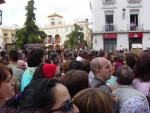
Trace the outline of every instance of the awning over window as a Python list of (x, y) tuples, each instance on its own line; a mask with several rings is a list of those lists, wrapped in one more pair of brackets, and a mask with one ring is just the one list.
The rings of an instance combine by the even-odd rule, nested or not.
[(131, 38), (143, 38), (143, 33), (141, 32), (132, 32), (128, 34), (128, 37)]
[(5, 1), (4, 0), (0, 0), (0, 4), (5, 3)]
[(117, 34), (115, 33), (105, 33), (104, 35), (103, 33), (103, 38), (116, 39), (117, 38)]

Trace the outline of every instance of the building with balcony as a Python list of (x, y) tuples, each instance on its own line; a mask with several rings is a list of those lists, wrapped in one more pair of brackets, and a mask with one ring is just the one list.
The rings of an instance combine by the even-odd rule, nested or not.
[(70, 24), (66, 24), (62, 16), (55, 13), (53, 14), (48, 16), (48, 21), (47, 25), (41, 28), (48, 36), (46, 39), (46, 44), (51, 46), (55, 49), (58, 48), (62, 48), (64, 43), (68, 38), (67, 35), (74, 30), (74, 27), (73, 26), (75, 23), (81, 27), (82, 27), (82, 31), (84, 34), (84, 38), (87, 42), (90, 45), (92, 41), (91, 36), (91, 31), (89, 27), (89, 23), (88, 20), (82, 21), (75, 21), (74, 23)]
[(146, 16), (149, 14), (150, 6), (149, 8), (150, 1), (148, 0), (90, 0), (90, 4), (92, 13), (93, 25), (92, 32), (93, 30), (93, 49), (98, 50), (102, 49), (109, 50), (129, 49), (134, 48), (140, 48), (145, 49), (150, 48), (150, 24), (149, 19), (150, 21), (150, 16)]
[(6, 44), (12, 44), (16, 41), (15, 40), (16, 26), (4, 26), (6, 27), (2, 26), (4, 27), (0, 27), (0, 46), (1, 48), (5, 48)]

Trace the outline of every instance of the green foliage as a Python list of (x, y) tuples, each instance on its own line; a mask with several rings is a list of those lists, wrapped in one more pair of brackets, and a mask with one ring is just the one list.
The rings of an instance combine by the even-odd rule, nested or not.
[(82, 42), (84, 39), (84, 34), (85, 33), (81, 32), (82, 28), (76, 24), (74, 24), (74, 30), (66, 36), (69, 38), (64, 44), (64, 48), (77, 48), (77, 47), (81, 41)]
[(35, 10), (34, 5), (34, 0), (30, 0), (28, 3), (28, 4), (25, 8), (27, 12), (26, 15), (26, 20), (23, 28), (17, 30), (16, 33), (15, 37), (17, 37), (16, 43), (16, 47), (19, 48), (24, 48), (22, 47), (26, 44), (33, 43), (43, 43), (45, 38), (46, 38), (47, 35), (42, 31), (40, 31), (38, 26), (35, 23), (35, 19), (36, 21), (34, 10)]

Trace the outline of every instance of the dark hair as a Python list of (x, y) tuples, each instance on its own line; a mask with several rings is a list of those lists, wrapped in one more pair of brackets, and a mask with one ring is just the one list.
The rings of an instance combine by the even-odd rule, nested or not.
[(17, 50), (11, 50), (9, 53), (9, 59), (13, 61), (17, 62), (19, 58), (19, 54)]
[(143, 51), (140, 56), (139, 56), (135, 65), (134, 71), (135, 75), (135, 77), (140, 79), (145, 82), (146, 82), (150, 81), (150, 49)]
[(42, 61), (42, 59), (45, 53), (44, 52), (42, 49), (36, 49), (32, 50), (29, 54), (27, 59), (27, 63), (29, 67), (35, 67), (39, 65)]
[(58, 55), (58, 53), (52, 53), (51, 55), (51, 59), (54, 60)]
[(77, 93), (83, 89), (90, 87), (89, 86), (88, 75), (85, 71), (79, 70), (70, 70), (72, 71), (68, 71), (62, 78), (62, 82), (68, 89), (71, 96), (72, 97)]
[(126, 56), (125, 60), (126, 60), (127, 65), (130, 66), (131, 69), (133, 69), (135, 65), (137, 59), (137, 55), (134, 53), (127, 53)]
[(44, 77), (43, 76), (43, 70), (42, 72), (43, 68), (43, 64), (40, 64), (36, 69), (33, 75), (32, 81), (33, 80), (42, 78), (46, 78)]
[(1, 83), (7, 79), (8, 73), (8, 71), (11, 75), (12, 77), (12, 70), (8, 67), (4, 65), (0, 64), (0, 86), (1, 84)]
[(83, 63), (79, 61), (78, 61), (75, 60), (71, 61), (69, 65), (71, 71), (72, 70), (79, 70), (77, 69), (83, 70)]
[(112, 107), (113, 103), (111, 97), (105, 93), (101, 91), (99, 90), (101, 89), (95, 88), (87, 88), (89, 89), (85, 89), (76, 94), (73, 98), (73, 101), (74, 103), (78, 108), (80, 112), (81, 113), (113, 113), (113, 105)]
[(53, 89), (56, 85), (56, 84), (60, 83), (57, 80), (51, 79), (52, 80), (48, 79), (43, 78), (43, 79), (32, 80), (29, 85), (24, 89), (26, 90), (24, 90), (19, 98), (15, 98), (15, 99), (13, 98), (7, 101), (5, 106), (10, 107), (15, 109), (19, 109), (18, 108), (24, 111), (28, 110), (31, 111), (44, 111), (46, 113), (50, 113), (51, 110), (55, 102), (55, 98), (56, 100), (54, 93), (54, 89)]
[(129, 66), (125, 65), (122, 66), (121, 66), (117, 69), (116, 74), (118, 83), (122, 85), (128, 85), (132, 84), (132, 82), (134, 78), (134, 74), (132, 70)]

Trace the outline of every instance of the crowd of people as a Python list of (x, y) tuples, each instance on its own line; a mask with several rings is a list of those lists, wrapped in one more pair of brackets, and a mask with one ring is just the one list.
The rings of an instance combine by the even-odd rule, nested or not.
[(46, 52), (41, 49), (34, 49), (30, 51), (19, 51), (14, 49), (7, 52), (2, 51), (0, 55), (0, 113), (150, 113), (150, 108), (149, 110), (150, 102), (150, 49), (144, 50), (137, 54), (130, 51), (120, 51), (110, 52), (102, 50), (98, 51), (90, 50), (89, 51), (85, 50), (78, 51), (72, 50), (59, 50)]

